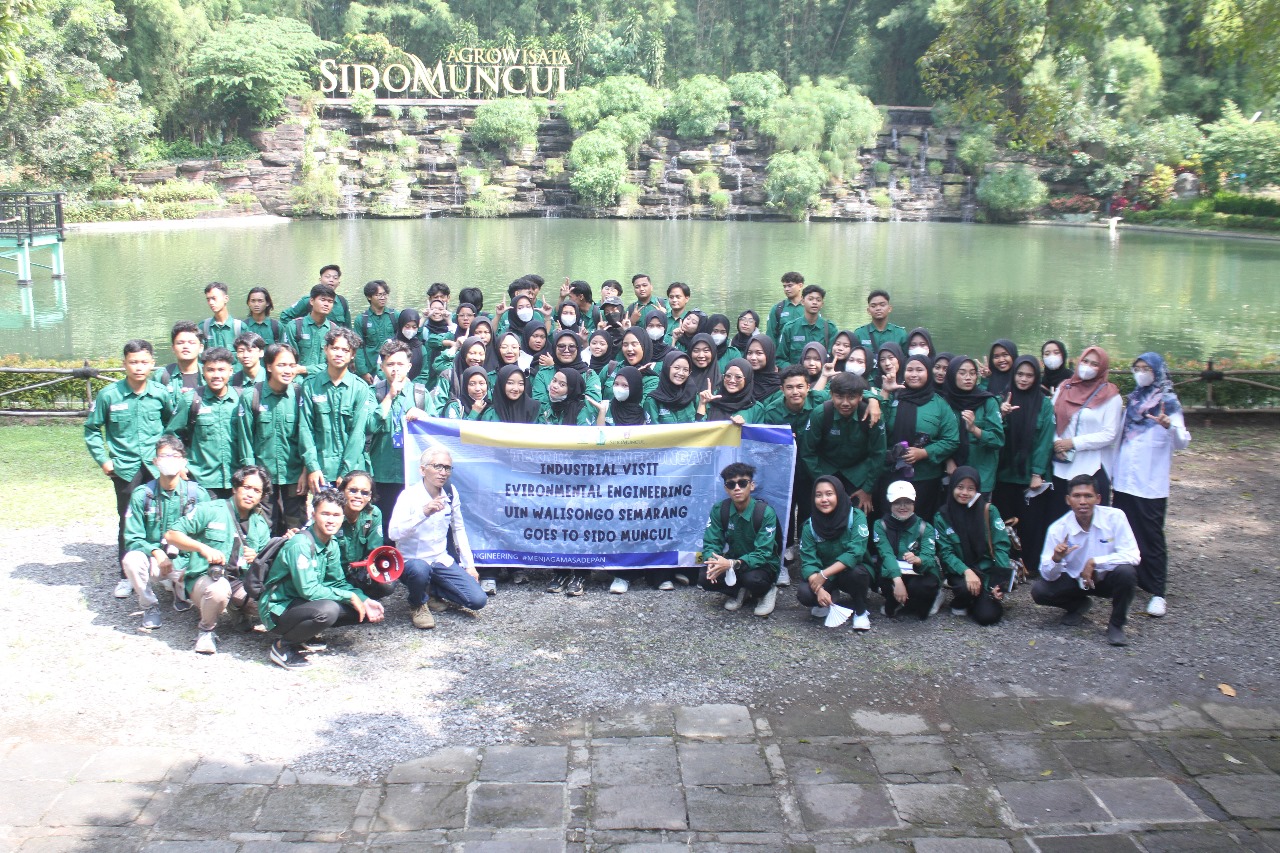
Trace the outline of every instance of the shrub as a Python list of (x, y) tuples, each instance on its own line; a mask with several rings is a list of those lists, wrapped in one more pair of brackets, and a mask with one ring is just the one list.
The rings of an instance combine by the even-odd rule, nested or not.
[(467, 200), (464, 205), (464, 213), (468, 216), (478, 218), (495, 218), (505, 216), (510, 213), (512, 205), (503, 188), (494, 186), (485, 186), (478, 193)]
[(404, 135), (397, 139), (395, 145), (401, 156), (410, 157), (416, 155), (419, 149), (419, 143), (417, 138), (411, 135)]
[(440, 141), (442, 145), (456, 147), (460, 145), (462, 140), (462, 134), (455, 130), (449, 130), (444, 132), (440, 136)]
[(564, 169), (564, 162), (563, 158), (546, 158), (544, 168), (548, 177), (556, 177), (563, 173)]
[(920, 145), (920, 141), (914, 137), (904, 136), (899, 139), (898, 151), (909, 158), (913, 157), (918, 153)]
[(214, 185), (201, 182), (194, 182), (181, 179), (175, 179), (144, 187), (139, 190), (139, 196), (146, 200), (162, 203), (181, 201), (218, 200), (220, 196), (217, 189)]
[(652, 186), (656, 186), (662, 183), (665, 171), (665, 164), (663, 160), (659, 158), (654, 158), (649, 161), (647, 172), (648, 185)]
[(350, 136), (346, 131), (340, 130), (334, 130), (327, 133), (327, 142), (329, 150), (346, 149), (350, 143)]
[(869, 195), (869, 200), (878, 208), (884, 210), (891, 208), (892, 204), (892, 199), (887, 190), (882, 188), (876, 188), (871, 191)]
[(305, 215), (337, 216), (341, 199), (337, 164), (327, 164), (312, 165), (303, 171), (302, 180), (291, 189), (290, 195), (294, 214)]
[(768, 161), (765, 187), (769, 205), (782, 210), (794, 219), (802, 219), (808, 207), (816, 201), (827, 180), (827, 171), (814, 152), (784, 152), (775, 153)]
[(374, 96), (371, 91), (362, 89), (353, 94), (350, 100), (350, 110), (355, 117), (362, 122), (368, 122), (374, 115), (376, 108)]
[(726, 216), (731, 203), (731, 193), (726, 190), (717, 190), (710, 193), (709, 200), (715, 216), (720, 219)]
[(1086, 183), (1091, 192), (1097, 195), (1112, 195), (1120, 192), (1133, 176), (1132, 172), (1122, 166), (1114, 164), (1106, 164), (1096, 170), (1087, 178)]
[(112, 176), (103, 176), (94, 180), (87, 191), (87, 197), (92, 200), (104, 200), (124, 198), (137, 190), (133, 187)]
[(969, 175), (980, 175), (984, 172), (987, 165), (995, 159), (997, 151), (994, 141), (994, 129), (990, 127), (985, 127), (963, 135), (957, 144), (956, 157)]
[[(9, 410), (27, 409), (32, 410), (46, 410), (83, 408), (85, 403), (85, 380), (68, 378), (55, 384), (8, 394), (0, 398), (0, 407)], [(0, 366), (8, 368), (82, 368), (83, 361), (37, 359), (16, 355), (0, 355)], [(95, 393), (124, 376), (117, 358), (91, 360), (90, 366), (112, 370), (89, 380)], [(0, 391), (9, 391), (55, 378), (47, 374), (25, 373), (0, 373)]]
[(248, 207), (255, 205), (258, 201), (257, 197), (253, 192), (247, 191), (242, 191), (229, 194), (226, 197), (226, 201), (230, 204)]
[(635, 123), (645, 128), (643, 136), (647, 136), (663, 110), (663, 95), (640, 78), (632, 75), (620, 75), (606, 78), (594, 87), (583, 87), (563, 94), (559, 99), (559, 107), (566, 120), (575, 131), (582, 132), (593, 128), (604, 118), (631, 115)]
[(1204, 153), (1206, 162), (1211, 166), (1207, 176), (1215, 179), (1218, 172), (1226, 172), (1230, 179), (1246, 187), (1263, 187), (1280, 181), (1280, 124), (1274, 121), (1250, 122), (1233, 102), (1228, 101), (1218, 122), (1206, 125), (1207, 140)]
[(872, 175), (874, 183), (878, 183), (887, 182), (892, 172), (892, 167), (887, 161), (877, 160), (872, 165)]
[(393, 123), (399, 121), (403, 115), (403, 108), (398, 105), (387, 105), (386, 110), (387, 114)]
[(937, 160), (928, 160), (926, 166), (926, 172), (931, 176), (937, 177), (943, 174), (944, 170), (944, 162)]
[(472, 138), (477, 144), (507, 146), (536, 144), (540, 117), (538, 103), (522, 96), (494, 100), (478, 107), (475, 114), (475, 121), (470, 130)]
[(786, 92), (785, 84), (775, 71), (764, 72), (744, 72), (732, 75), (727, 81), (731, 98), (741, 104), (741, 114), (745, 124), (758, 128), (774, 102), (783, 97)]
[(427, 112), (425, 108), (419, 107), (410, 107), (408, 110), (408, 116), (410, 120), (416, 128), (420, 128), (426, 123), (427, 117)]
[(1218, 192), (1212, 198), (1212, 209), (1219, 213), (1266, 217), (1280, 217), (1280, 201), (1268, 197), (1247, 195), (1225, 192)]
[(1175, 178), (1172, 168), (1164, 164), (1160, 164), (1155, 166), (1151, 174), (1143, 182), (1138, 191), (1138, 196), (1142, 203), (1152, 208), (1159, 207), (1166, 203), (1173, 197)]
[(697, 194), (710, 194), (720, 189), (720, 176), (714, 167), (708, 165), (703, 167), (694, 177), (692, 184), (693, 191)]
[(1073, 214), (1096, 213), (1100, 208), (1100, 202), (1095, 198), (1082, 194), (1063, 196), (1052, 199), (1048, 202), (1048, 206), (1052, 211), (1062, 214)]
[(729, 121), (730, 88), (723, 81), (708, 75), (697, 75), (680, 82), (670, 97), (666, 112), (667, 119), (675, 124), (676, 136), (680, 138), (701, 138), (711, 136), (719, 124)]
[(821, 146), (825, 133), (825, 120), (819, 104), (804, 101), (788, 96), (777, 101), (762, 122), (760, 129), (762, 133), (773, 138), (779, 150), (813, 150)]
[(986, 175), (979, 183), (976, 193), (977, 200), (984, 206), (993, 221), (1015, 221), (1043, 205), (1047, 196), (1047, 188), (1029, 167), (1019, 164), (1004, 171)]
[(848, 163), (860, 149), (871, 145), (884, 120), (880, 111), (854, 87), (839, 79), (823, 78), (816, 84), (806, 79), (793, 88), (787, 97), (776, 100), (761, 125), (761, 131), (774, 138), (779, 148), (798, 150), (825, 148), (832, 151)]
[(603, 207), (614, 203), (627, 172), (627, 164), (625, 143), (616, 137), (599, 130), (591, 130), (579, 137), (573, 144), (568, 159), (568, 164), (573, 170), (570, 181), (570, 186), (584, 203), (593, 207)]

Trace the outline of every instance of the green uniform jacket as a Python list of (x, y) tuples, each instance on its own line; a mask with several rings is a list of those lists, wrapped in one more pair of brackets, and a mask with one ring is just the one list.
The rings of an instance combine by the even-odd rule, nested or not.
[(375, 405), (373, 391), (369, 385), (349, 371), (335, 384), (325, 370), (308, 377), (301, 388), (299, 441), (303, 463), (308, 473), (321, 471), (326, 481), (331, 482), (352, 471), (367, 470), (368, 461), (365, 446), (367, 421)]
[[(550, 403), (549, 386), (558, 368), (553, 366), (539, 368), (533, 377), (530, 393), (532, 397), (542, 403)], [(598, 375), (584, 365), (577, 368), (583, 377), (587, 397), (598, 402), (602, 399), (601, 394), (601, 382)], [(610, 384), (610, 393), (613, 385)]]
[[(231, 499), (210, 501), (198, 504), (192, 511), (183, 516), (170, 528), (186, 535), (201, 543), (219, 551), (230, 561), (237, 533), (236, 512)], [(270, 527), (265, 517), (255, 510), (249, 517), (244, 545), (259, 552), (270, 539)], [(190, 592), (198, 578), (208, 572), (209, 566), (203, 555), (197, 552), (189, 552), (185, 573), (186, 590)]]
[(292, 320), (285, 326), (286, 339), (298, 353), (297, 363), (308, 368), (308, 374), (323, 371), (327, 366), (324, 351), (324, 337), (336, 326), (330, 317), (321, 324), (317, 325), (309, 313), (306, 316)]
[(1007, 442), (1001, 448), (997, 478), (997, 482), (1015, 483), (1025, 485), (1029, 484), (1032, 476), (1037, 474), (1047, 480), (1051, 475), (1052, 447), (1055, 436), (1055, 418), (1051, 402), (1047, 399), (1042, 405), (1036, 422), (1035, 439), (1023, 470), (1015, 470), (1013, 457)]
[(786, 424), (790, 426), (798, 444), (813, 411), (815, 407), (819, 407), (829, 399), (829, 395), (825, 390), (811, 391), (807, 394), (800, 411), (794, 412), (786, 406), (784, 395), (781, 391), (777, 391), (740, 413), (746, 423), (754, 424), (777, 425)]
[(878, 519), (873, 526), (873, 545), (879, 558), (878, 576), (880, 580), (892, 580), (902, 576), (897, 562), (905, 553), (912, 552), (921, 559), (921, 564), (916, 570), (918, 574), (926, 574), (941, 578), (938, 562), (937, 552), (936, 533), (930, 524), (917, 517), (911, 536), (901, 536), (897, 552), (892, 548), (883, 519)]
[[(927, 403), (917, 410), (916, 433), (930, 436), (930, 440), (924, 447), (928, 455), (926, 459), (914, 465), (916, 482), (940, 478), (942, 474), (942, 463), (952, 455), (959, 446), (959, 431), (956, 414), (943, 397), (936, 395)], [(883, 423), (887, 434), (892, 434), (898, 407), (896, 398), (885, 410)]]
[(795, 363), (799, 363), (804, 349), (807, 344), (816, 342), (822, 344), (829, 352), (839, 331), (837, 326), (819, 315), (813, 324), (808, 323), (802, 313), (798, 318), (791, 321), (782, 329), (777, 346), (776, 358), (779, 370)]
[(220, 323), (212, 317), (208, 317), (196, 324), (204, 338), (204, 349), (207, 350), (216, 347), (222, 347), (234, 352), (234, 340), (244, 330), (242, 321), (237, 318), (228, 317), (226, 323)]
[(354, 329), (361, 338), (363, 343), (361, 348), (356, 351), (354, 371), (361, 376), (376, 374), (378, 370), (380, 361), (379, 351), (383, 343), (395, 336), (395, 325), (399, 312), (389, 307), (380, 315), (375, 313), (370, 309), (361, 313), (356, 320)]
[[(415, 406), (414, 383), (406, 383), (398, 395), (393, 398), (388, 413), (384, 415), (383, 408), (386, 401), (378, 402), (374, 393), (373, 405), (370, 409), (366, 423), (368, 457), (375, 482), (403, 484), (404, 480), (403, 415)], [(433, 398), (429, 393), (426, 402), (431, 405)], [(398, 434), (401, 447), (395, 447)], [(436, 412), (428, 411), (434, 417)]]
[(153, 477), (159, 475), (153, 468), (156, 444), (163, 431), (165, 422), (173, 415), (173, 397), (165, 387), (153, 381), (148, 381), (140, 392), (134, 393), (127, 381), (122, 379), (100, 390), (95, 399), (93, 409), (84, 423), (84, 438), (86, 446), (95, 462), (100, 466), (108, 461), (113, 462), (115, 475), (127, 481), (132, 480), (144, 464)]
[[(601, 378), (601, 394), (605, 393), (607, 388), (607, 396), (613, 400), (613, 388), (618, 368), (623, 365), (616, 363), (608, 369), (610, 372), (605, 376)], [(660, 385), (659, 377), (645, 371), (642, 375), (643, 392), (645, 399)]]
[[(996, 398), (988, 397), (974, 413), (974, 423), (982, 432), (982, 436), (975, 438), (970, 433), (967, 465), (974, 467), (979, 472), (980, 478), (979, 491), (990, 494), (995, 486), (1001, 448), (1005, 444), (1004, 427), (999, 402)], [(955, 411), (957, 422), (957, 437), (964, 428), (960, 413)]]
[(751, 569), (767, 571), (775, 582), (781, 567), (778, 531), (778, 518), (773, 508), (766, 504), (759, 531), (753, 527), (752, 521), (756, 499), (751, 497), (743, 511), (739, 512), (731, 503), (727, 528), (721, 526), (720, 503), (714, 504), (711, 509), (702, 544), (703, 559), (710, 559), (714, 553), (727, 558), (740, 560)]
[(276, 393), (265, 381), (261, 387), (257, 409), (253, 408), (254, 388), (248, 388), (242, 392), (234, 423), (236, 454), (238, 467), (256, 463), (267, 470), (274, 485), (296, 484), (303, 472), (299, 439), (300, 411), (298, 392), (299, 385), (290, 384), (283, 395)]
[(259, 602), (259, 615), (264, 626), (269, 630), (274, 629), (280, 616), (295, 602), (330, 600), (346, 603), (355, 595), (361, 600), (367, 600), (367, 596), (349, 583), (340, 554), (336, 536), (321, 548), (313, 537), (312, 527), (308, 527), (291, 538), (282, 546), (265, 578), (263, 594)]
[(476, 421), (480, 420), (480, 412), (469, 406), (464, 411), (462, 402), (455, 400), (451, 400), (445, 407), (444, 411), (441, 417), (447, 419), (471, 420)]
[[(207, 489), (229, 488), (236, 461), (234, 428), (241, 395), (229, 387), (221, 397), (215, 396), (208, 387), (200, 389), (198, 397), (184, 397), (166, 427), (166, 431), (179, 435), (187, 445), (188, 470), (194, 480)], [(193, 422), (190, 414), (198, 398), (199, 409)]]
[[(597, 410), (588, 403), (584, 402), (578, 414), (575, 425), (582, 426), (591, 426), (596, 424)], [(549, 403), (543, 403), (535, 423), (546, 425), (565, 425), (557, 419)]]
[[(183, 375), (175, 363), (156, 368), (151, 375), (151, 381), (158, 384), (175, 397), (192, 389), (186, 388)], [(197, 362), (195, 372), (191, 375), (196, 378), (196, 388), (204, 387), (204, 377)]]
[[(897, 343), (902, 349), (905, 355), (908, 345), (908, 336), (906, 328), (888, 322), (883, 332), (877, 330), (872, 322), (854, 329), (853, 335), (857, 342), (869, 349), (873, 362), (877, 361), (879, 349), (885, 343)], [(879, 385), (880, 375), (877, 364), (871, 364), (867, 375), (868, 381), (874, 385)]]
[[(147, 485), (140, 486), (132, 492), (125, 517), (125, 546), (127, 551), (138, 551), (150, 556), (153, 551), (161, 549), (166, 532), (174, 527), (183, 515), (189, 499), (188, 490), (193, 490), (197, 505), (211, 500), (209, 494), (201, 487), (193, 482), (179, 480), (174, 491), (162, 490), (158, 481), (152, 481), (155, 497), (148, 500), (149, 495)], [(185, 563), (185, 555), (181, 555), (182, 564), (176, 556), (173, 561), (180, 569)]]
[[(338, 294), (335, 299), (328, 320), (336, 325), (351, 327), (351, 318), (349, 304), (344, 295)], [(308, 289), (308, 295), (301, 296), (294, 304), (283, 311), (279, 317), (282, 322), (291, 321), (297, 318), (309, 316), (311, 310), (309, 293)]]
[(803, 302), (793, 303), (785, 299), (778, 303), (771, 309), (767, 318), (766, 334), (779, 345), (783, 327), (794, 320), (803, 318), (804, 313)]
[(277, 319), (269, 317), (263, 322), (259, 324), (250, 317), (242, 320), (244, 332), (251, 332), (260, 335), (267, 345), (285, 342), (285, 335), (284, 324)]
[(727, 345), (725, 354), (719, 357), (717, 363), (721, 376), (727, 368), (729, 362), (736, 358), (743, 358), (744, 354), (734, 347)]
[(632, 316), (638, 312), (639, 319), (643, 319), (644, 314), (651, 308), (657, 308), (665, 314), (670, 313), (670, 307), (666, 298), (652, 295), (648, 301), (642, 305), (638, 301), (634, 301), (625, 309), (628, 316)]
[(1005, 525), (997, 509), (992, 504), (987, 504), (989, 509), (988, 526), (991, 546), (994, 550), (994, 558), (989, 548), (976, 566), (965, 566), (960, 539), (940, 511), (935, 517), (934, 524), (937, 540), (938, 556), (947, 575), (963, 577), (966, 568), (973, 569), (982, 578), (983, 588), (989, 590), (992, 585), (992, 569), (1000, 569), (1005, 576), (996, 582), (1007, 582), (1007, 574), (1010, 568), (1010, 543)]
[(652, 424), (674, 424), (693, 423), (703, 419), (697, 415), (697, 404), (696, 399), (680, 410), (673, 410), (661, 405), (647, 394), (641, 405)]
[(371, 502), (359, 515), (355, 522), (344, 519), (344, 523), (334, 539), (338, 546), (340, 561), (344, 571), (353, 563), (365, 560), (372, 551), (383, 544), (382, 531), (382, 515), (380, 509)]
[(838, 411), (832, 411), (831, 427), (826, 435), (822, 435), (825, 413), (825, 403), (814, 407), (799, 441), (799, 455), (812, 477), (839, 473), (859, 489), (873, 495), (886, 458), (886, 432), (883, 420), (871, 428), (862, 419), (861, 409), (856, 409), (848, 419), (841, 417)]
[(813, 529), (811, 519), (806, 521), (801, 531), (801, 570), (804, 578), (808, 579), (813, 574), (826, 569), (838, 561), (848, 569), (865, 562), (869, 538), (868, 522), (865, 515), (858, 507), (852, 507), (847, 529), (839, 539), (821, 540)]

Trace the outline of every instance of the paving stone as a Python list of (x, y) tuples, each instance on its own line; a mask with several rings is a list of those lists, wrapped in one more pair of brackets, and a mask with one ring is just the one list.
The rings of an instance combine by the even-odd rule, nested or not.
[(447, 747), (421, 758), (399, 764), (392, 768), (387, 778), (388, 783), (412, 783), (416, 782), (437, 783), (471, 782), (480, 763), (479, 750), (473, 747)]
[(876, 842), (867, 844), (819, 843), (813, 845), (813, 853), (904, 853), (909, 849), (904, 845), (886, 842)]
[(1126, 778), (1122, 779), (1092, 779), (1086, 786), (1102, 801), (1104, 805), (1118, 820), (1143, 822), (1150, 824), (1209, 820), (1204, 814), (1176, 785), (1165, 779)]
[[(1039, 723), (1042, 731), (1048, 734), (1073, 736), (1080, 731), (1094, 733), (1118, 730), (1117, 714), (1099, 705), (1055, 699), (1030, 699), (1023, 701), (1023, 705)], [(1071, 724), (1066, 726), (1053, 724), (1065, 722)]]
[(141, 835), (117, 836), (118, 835), (78, 834), (47, 836), (28, 839), (21, 847), (22, 853), (83, 853), (88, 850), (94, 853), (136, 853), (144, 844)]
[(513, 835), (481, 840), (466, 841), (461, 846), (462, 853), (562, 853), (565, 849), (564, 839), (547, 839), (531, 838)]
[(790, 738), (810, 736), (846, 736), (854, 734), (855, 730), (851, 717), (846, 707), (838, 704), (833, 704), (824, 708), (794, 709), (789, 712), (772, 713), (768, 715), (769, 724), (774, 735), (781, 738)]
[(884, 743), (873, 743), (869, 747), (880, 773), (887, 781), (897, 783), (908, 783), (912, 781), (933, 782), (944, 782), (957, 781), (959, 774), (955, 768), (959, 762), (949, 748), (942, 744), (908, 742), (897, 740)]
[(780, 807), (770, 786), (757, 785), (727, 786), (711, 787), (686, 787), (685, 793), (690, 829), (714, 832), (780, 832), (786, 828)]
[(232, 760), (204, 760), (196, 768), (187, 780), (187, 784), (262, 784), (269, 785), (275, 783), (285, 769), (283, 763), (261, 762), (243, 762)]
[(245, 841), (240, 849), (240, 853), (339, 853), (343, 845), (339, 842), (321, 842), (265, 840)]
[(1070, 778), (1071, 768), (1051, 742), (1037, 739), (1033, 740), (997, 737), (974, 737), (968, 742), (968, 746), (983, 765), (992, 779), (1032, 781), (1039, 779)]
[(77, 773), (97, 751), (97, 747), (74, 744), (21, 743), (11, 749), (0, 762), (0, 781), (21, 780), (54, 780), (71, 781), (77, 778)]
[(1274, 772), (1280, 773), (1280, 739), (1261, 740), (1257, 739), (1239, 740), (1251, 754), (1257, 758), (1269, 769)]
[(678, 749), (681, 777), (684, 785), (737, 785), (768, 784), (772, 781), (768, 766), (757, 744), (680, 743)]
[(480, 783), (473, 789), (468, 826), (474, 827), (503, 828), (539, 828), (563, 826), (565, 822), (565, 786), (560, 784), (515, 783)]
[(69, 787), (67, 782), (52, 780), (36, 780), (23, 782), (4, 781), (0, 783), (0, 826), (33, 826), (39, 823), (41, 817), (49, 808), (63, 791)]
[(1248, 730), (1271, 730), (1280, 731), (1280, 711), (1232, 704), (1216, 703), (1207, 703), (1202, 706), (1204, 711), (1220, 725), (1227, 729)]
[(1233, 816), (1240, 818), (1275, 818), (1280, 815), (1280, 777), (1273, 775), (1240, 775), (1236, 776), (1208, 776), (1197, 778), (1197, 783), (1211, 794), (1223, 809)]
[(1147, 712), (1131, 713), (1128, 718), (1137, 730), (1144, 731), (1172, 731), (1206, 729), (1212, 726), (1209, 718), (1196, 709), (1176, 703), (1170, 707)]
[(890, 795), (902, 820), (913, 825), (925, 826), (996, 827), (1000, 825), (992, 792), (986, 787), (952, 784), (888, 785)]
[(1082, 741), (1060, 740), (1055, 743), (1056, 748), (1064, 755), (1068, 762), (1082, 777), (1139, 777), (1159, 775), (1159, 768), (1139, 744), (1125, 738), (1101, 741), (1086, 740)]
[(869, 749), (861, 743), (824, 743), (784, 744), (780, 747), (788, 776), (795, 785), (825, 785), (843, 783), (874, 783), (878, 781), (877, 771)]
[(884, 786), (839, 783), (826, 785), (807, 785), (797, 789), (797, 795), (805, 827), (811, 832), (825, 830), (887, 828), (898, 827), (898, 821)]
[(681, 737), (706, 740), (715, 739), (749, 739), (755, 737), (755, 729), (748, 710), (744, 705), (703, 705), (702, 706), (680, 707), (675, 710), (676, 731)]
[(1139, 849), (1135, 842), (1126, 835), (1091, 835), (1089, 836), (1062, 836), (1036, 837), (1034, 840), (1041, 853), (1138, 853)]
[(648, 830), (681, 830), (687, 828), (686, 811), (683, 793), (678, 785), (628, 785), (596, 788), (593, 795), (592, 824), (596, 829), (619, 830), (625, 829)]
[(996, 699), (969, 699), (944, 702), (943, 708), (953, 721), (957, 732), (967, 734), (978, 732), (1031, 732), (1039, 729), (1035, 719), (1022, 706), (1019, 700), (1010, 698)]
[(268, 793), (268, 788), (254, 785), (202, 785), (186, 785), (174, 795), (169, 808), (160, 819), (158, 827), (165, 830), (174, 829), (205, 831), (218, 831), (230, 826), (244, 828), (251, 826)]
[(1084, 784), (1076, 781), (1045, 781), (1041, 782), (1008, 782), (999, 784), (998, 788), (1020, 822), (1028, 826), (1105, 822), (1111, 819)]
[(41, 822), (49, 826), (120, 826), (129, 824), (135, 820), (150, 800), (155, 791), (155, 786), (127, 783), (99, 782), (78, 782), (68, 787), (49, 808)]
[(1011, 853), (1012, 849), (1007, 841), (996, 839), (974, 838), (922, 838), (913, 841), (915, 853)]
[(611, 853), (687, 853), (690, 845), (680, 842), (639, 842), (635, 843), (628, 843), (610, 844), (606, 849)]
[(852, 718), (857, 728), (866, 733), (874, 735), (907, 735), (926, 734), (931, 732), (931, 727), (921, 715), (905, 713), (888, 713), (860, 710), (853, 713)]
[(627, 709), (601, 715), (592, 723), (592, 737), (619, 737), (672, 736), (674, 732), (674, 719), (671, 709), (663, 707)]
[(1224, 828), (1182, 831), (1168, 831), (1144, 833), (1136, 837), (1145, 853), (1199, 853), (1231, 851), (1237, 851), (1242, 849), (1238, 841), (1230, 836)]
[(163, 840), (151, 842), (142, 848), (142, 853), (237, 853), (239, 846), (238, 842), (205, 840), (197, 841), (183, 841)]
[(1262, 762), (1249, 752), (1243, 743), (1229, 738), (1174, 738), (1166, 741), (1165, 746), (1191, 776), (1265, 773), (1266, 767)]
[(613, 786), (642, 784), (677, 784), (680, 780), (676, 749), (672, 743), (657, 744), (642, 744), (596, 747), (592, 752), (592, 783), (598, 786)]
[(191, 755), (179, 750), (145, 747), (106, 747), (94, 755), (77, 774), (77, 780), (83, 782), (130, 782), (134, 783), (157, 782), (165, 779), (173, 765)]
[(256, 824), (257, 830), (310, 832), (341, 831), (350, 827), (361, 793), (357, 787), (318, 785), (299, 785), (280, 788), (271, 792)]
[(493, 746), (485, 750), (478, 777), (478, 781), (529, 782), (562, 782), (566, 780), (568, 751), (566, 746)]
[(467, 786), (463, 782), (446, 785), (417, 783), (412, 785), (395, 784), (387, 786), (385, 797), (378, 811), (372, 829), (377, 832), (459, 828), (465, 825), (467, 802)]

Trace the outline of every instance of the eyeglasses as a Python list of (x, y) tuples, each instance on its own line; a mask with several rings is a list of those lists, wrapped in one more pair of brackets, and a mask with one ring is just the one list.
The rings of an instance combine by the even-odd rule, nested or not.
[(573, 351), (577, 349), (577, 345), (572, 343), (565, 344), (557, 344), (556, 349), (560, 351)]
[(452, 465), (433, 463), (428, 463), (422, 466), (425, 469), (429, 469), (428, 468), (441, 473), (450, 473), (453, 469)]
[(368, 497), (372, 495), (371, 490), (351, 488), (345, 490), (347, 494), (355, 496), (361, 496)]
[(745, 489), (749, 487), (752, 481), (751, 478), (745, 477), (724, 480), (724, 487), (729, 490), (738, 489)]

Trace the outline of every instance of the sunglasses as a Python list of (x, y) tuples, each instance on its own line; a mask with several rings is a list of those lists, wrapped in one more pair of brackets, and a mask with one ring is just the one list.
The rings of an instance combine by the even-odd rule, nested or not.
[(745, 477), (724, 480), (724, 487), (729, 490), (736, 489), (745, 489), (749, 487), (752, 481), (751, 478)]
[(346, 492), (351, 495), (368, 497), (373, 494), (370, 490), (351, 488), (347, 488)]

